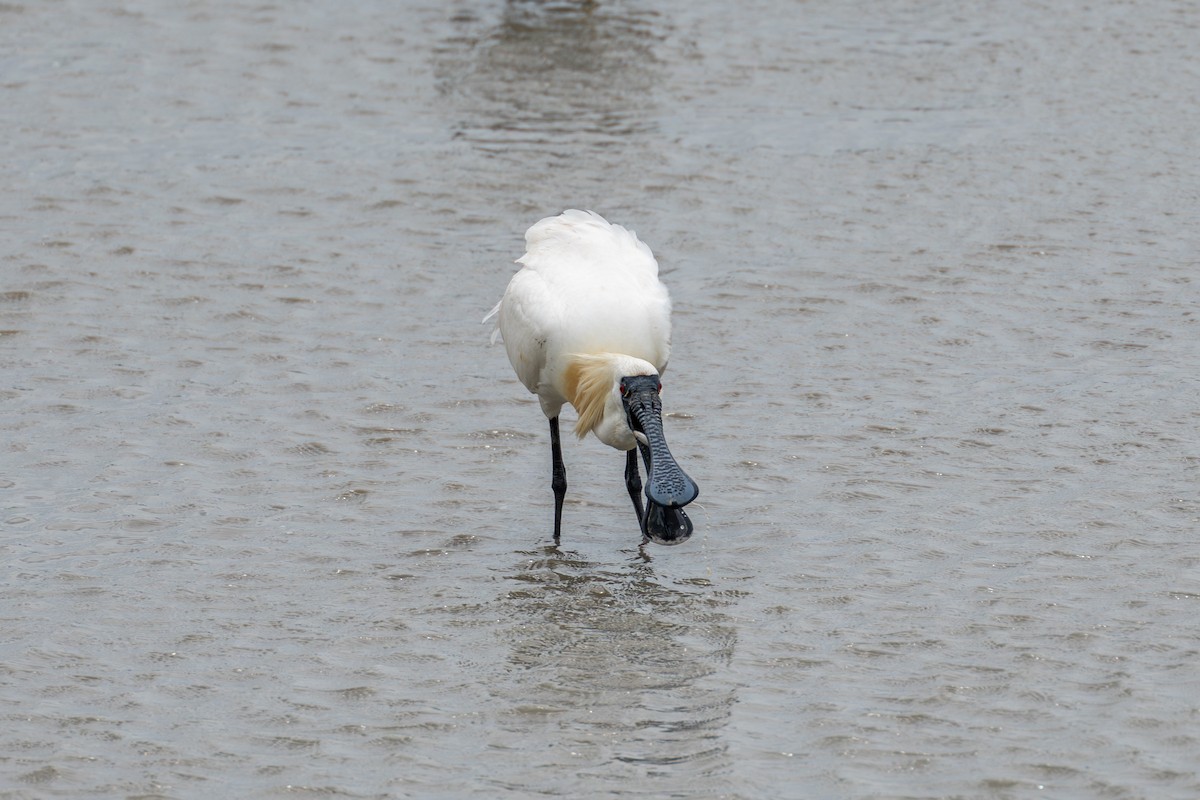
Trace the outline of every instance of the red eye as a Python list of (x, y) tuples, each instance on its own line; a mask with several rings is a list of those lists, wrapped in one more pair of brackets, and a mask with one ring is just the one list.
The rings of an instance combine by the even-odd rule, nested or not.
[(619, 391), (621, 396), (625, 396), (628, 390), (625, 384), (621, 383), (619, 386)]
[(657, 389), (660, 393), (662, 389), (662, 384), (660, 381), (657, 386)]

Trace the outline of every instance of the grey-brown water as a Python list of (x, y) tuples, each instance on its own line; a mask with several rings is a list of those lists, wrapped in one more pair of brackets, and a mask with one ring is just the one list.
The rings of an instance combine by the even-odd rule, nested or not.
[[(0, 485), (3, 569), (0, 602), (0, 797), (1194, 798), (1200, 795), (1200, 576), (1197, 409), (1200, 13), (1182, 0), (1064, 3), (603, 0), (597, 3), (14, 0), (0, 5)], [(654, 248), (675, 301), (675, 346), (664, 395), (671, 450), (702, 488), (689, 544), (641, 551), (617, 453), (592, 440), (565, 444), (570, 485), (562, 547), (552, 547), (548, 426), (479, 321), (503, 291), (529, 223), (567, 207), (588, 207), (635, 229)]]

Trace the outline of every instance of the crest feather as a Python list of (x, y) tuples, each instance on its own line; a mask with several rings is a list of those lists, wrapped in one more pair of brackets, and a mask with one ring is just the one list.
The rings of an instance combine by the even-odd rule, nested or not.
[(578, 414), (575, 433), (581, 439), (595, 429), (603, 419), (607, 401), (615, 380), (612, 359), (602, 355), (573, 355), (564, 370), (564, 381), (567, 398)]

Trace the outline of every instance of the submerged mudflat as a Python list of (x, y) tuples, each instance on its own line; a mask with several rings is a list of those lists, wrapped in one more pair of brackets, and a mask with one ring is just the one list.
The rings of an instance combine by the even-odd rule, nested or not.
[[(0, 3), (1, 107), (0, 516), (0, 794), (9, 797), (906, 797), (1198, 797), (1196, 720), (1199, 584), (1196, 389), (1197, 23), (1190, 5), (1166, 0), (1065, 6), (895, 3), (864, 11), (842, 2), (357, 3)], [(675, 302), (674, 348), (662, 395), (671, 450), (704, 492), (688, 509), (697, 532), (681, 547), (639, 546), (618, 454), (594, 441), (564, 442), (571, 483), (561, 548), (553, 548), (546, 422), (478, 321), (501, 294), (530, 222), (569, 207), (593, 208), (652, 244)]]

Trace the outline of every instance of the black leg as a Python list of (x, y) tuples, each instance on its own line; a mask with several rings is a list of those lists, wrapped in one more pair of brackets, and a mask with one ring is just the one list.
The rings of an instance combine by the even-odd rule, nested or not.
[(554, 530), (554, 540), (556, 544), (560, 541), (562, 509), (567, 486), (565, 467), (563, 463), (559, 431), (559, 425), (558, 416), (549, 420), (551, 436), (552, 458), (552, 487), (555, 497)]
[(650, 451), (649, 447), (639, 442), (638, 447), (642, 455), (643, 461), (648, 477), (651, 469)]
[(641, 481), (637, 459), (637, 448), (627, 451), (627, 461), (625, 475), (627, 489), (633, 503), (640, 524), (644, 514), (641, 494), (643, 486)]
[[(642, 546), (650, 542), (647, 530), (648, 516), (651, 510), (648, 506), (644, 513), (641, 512), (641, 499), (639, 496), (635, 502), (638, 507), (640, 528), (643, 535)], [(649, 479), (651, 468), (650, 451), (648, 447), (639, 441), (636, 450), (641, 452), (642, 459)], [(632, 449), (629, 453), (629, 464), (636, 472), (637, 468), (637, 457)], [(641, 489), (640, 478), (638, 488)]]

